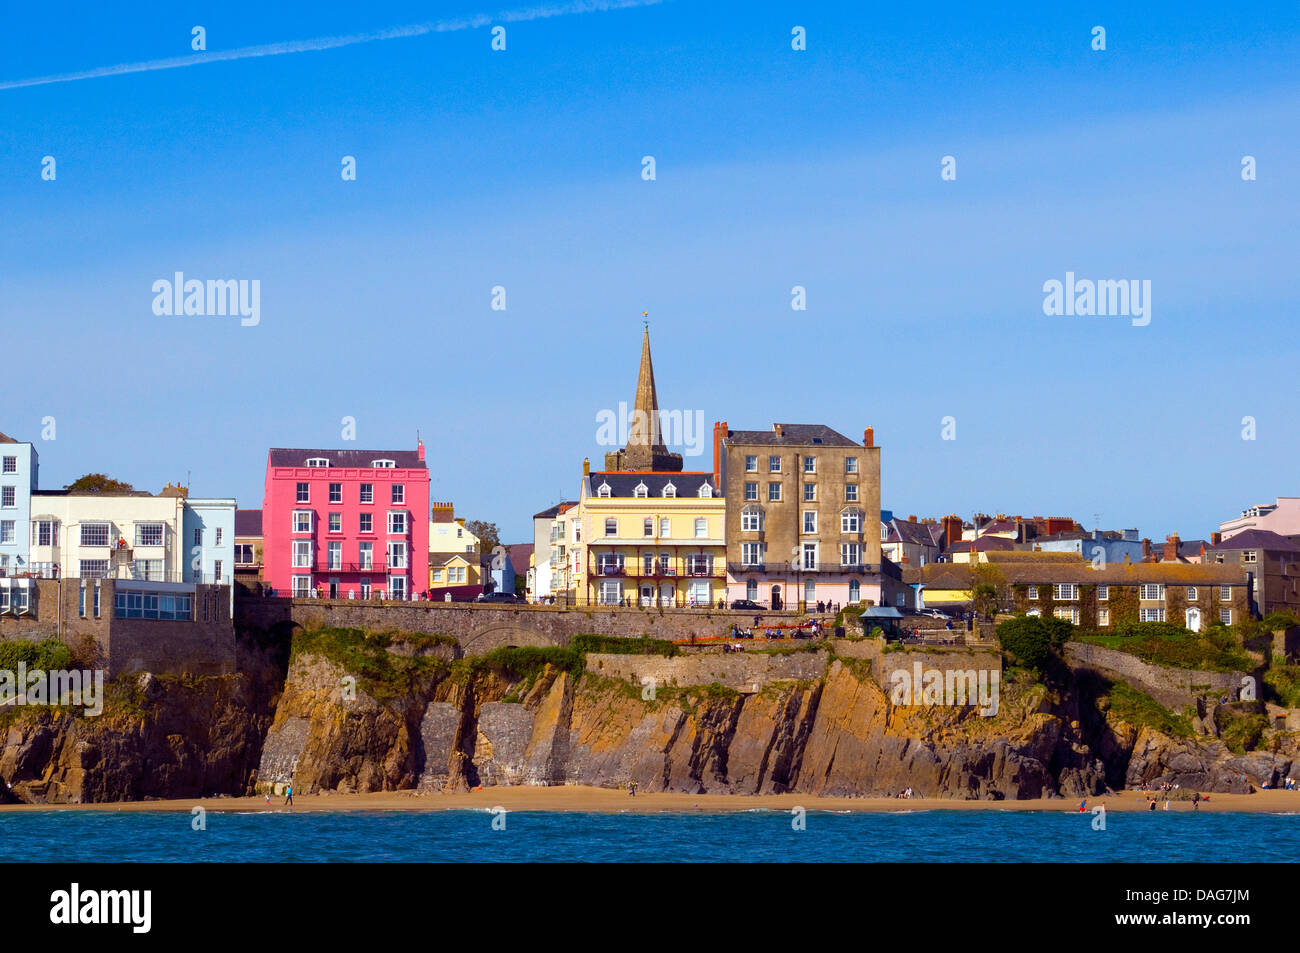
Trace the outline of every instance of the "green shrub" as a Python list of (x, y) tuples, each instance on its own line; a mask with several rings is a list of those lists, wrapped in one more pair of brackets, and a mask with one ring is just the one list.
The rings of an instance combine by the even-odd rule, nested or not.
[(57, 639), (47, 639), (40, 642), (33, 642), (25, 640), (7, 640), (0, 643), (0, 669), (16, 673), (19, 663), (24, 664), (27, 670), (57, 671), (70, 669), (72, 665), (72, 655), (67, 646)]
[(1022, 615), (1006, 620), (997, 626), (996, 633), (1003, 649), (1016, 664), (1040, 672), (1044, 671), (1053, 661), (1059, 659), (1061, 648), (1075, 632), (1075, 627), (1065, 620), (1048, 617)]
[(420, 634), (411, 635), (388, 632), (373, 632), (359, 629), (326, 627), (320, 629), (295, 631), (291, 647), (291, 659), (304, 654), (318, 655), (334, 663), (357, 678), (360, 686), (377, 700), (387, 701), (411, 692), (417, 680), (432, 676), (445, 668), (445, 663), (433, 657), (398, 655), (389, 650), (395, 641), (401, 641), (417, 649), (426, 649), (444, 643), (446, 637)]
[(1237, 634), (1222, 626), (1211, 626), (1199, 634), (1169, 622), (1127, 622), (1116, 626), (1113, 632), (1108, 633), (1092, 630), (1076, 636), (1076, 640), (1128, 653), (1148, 663), (1167, 667), (1213, 671), (1252, 671), (1256, 664), (1242, 647)]
[(680, 654), (680, 648), (671, 641), (646, 637), (628, 638), (590, 634), (579, 634), (572, 638), (570, 648), (581, 654), (593, 653), (616, 654), (676, 656)]
[(1300, 707), (1300, 665), (1294, 664), (1285, 664), (1275, 661), (1273, 665), (1266, 671), (1263, 678), (1265, 685), (1272, 689), (1276, 695), (1279, 703), (1285, 707), (1292, 708)]
[(1268, 718), (1263, 714), (1239, 711), (1231, 706), (1219, 706), (1215, 711), (1215, 721), (1219, 731), (1220, 740), (1234, 753), (1243, 754), (1256, 748), (1268, 724)]
[(1137, 727), (1150, 727), (1172, 737), (1189, 738), (1194, 734), (1191, 722), (1185, 717), (1171, 712), (1150, 696), (1122, 682), (1111, 683), (1108, 691), (1110, 712), (1116, 717)]

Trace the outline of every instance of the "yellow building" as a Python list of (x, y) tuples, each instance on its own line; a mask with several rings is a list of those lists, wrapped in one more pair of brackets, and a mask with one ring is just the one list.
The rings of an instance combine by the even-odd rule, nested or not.
[(708, 606), (726, 599), (725, 502), (710, 472), (607, 471), (592, 472), (586, 461), (578, 506), (572, 511), (576, 532), (574, 574), (577, 605)]
[(482, 578), (481, 555), (477, 553), (430, 553), (429, 586), (434, 600), (443, 599), (443, 591), (459, 590), (468, 586), (482, 586)]

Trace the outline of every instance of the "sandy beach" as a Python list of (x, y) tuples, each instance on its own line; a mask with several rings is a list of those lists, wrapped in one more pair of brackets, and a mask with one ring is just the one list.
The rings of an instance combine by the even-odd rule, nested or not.
[[(967, 811), (972, 810), (1078, 812), (1079, 799), (983, 800), (810, 797), (805, 795), (744, 795), (660, 793), (638, 793), (634, 798), (624, 790), (579, 786), (535, 787), (495, 787), (458, 794), (422, 794), (411, 791), (346, 794), (295, 795), (293, 812), (488, 810), (499, 805), (509, 811), (543, 811), (633, 813), (681, 812), (720, 813), (765, 809), (786, 812), (797, 806), (810, 811), (864, 812), (896, 812), (938, 810)], [(205, 798), (83, 804), (36, 804), (0, 805), (0, 814), (39, 811), (190, 811), (199, 804), (209, 811), (287, 811), (282, 798), (255, 797)], [(1300, 813), (1300, 791), (1271, 790), (1248, 795), (1214, 794), (1198, 808), (1203, 812)], [(1148, 811), (1147, 796), (1133, 791), (1108, 796), (1087, 799), (1088, 809), (1103, 803), (1108, 811)], [(1193, 811), (1191, 801), (1171, 800), (1169, 811)]]

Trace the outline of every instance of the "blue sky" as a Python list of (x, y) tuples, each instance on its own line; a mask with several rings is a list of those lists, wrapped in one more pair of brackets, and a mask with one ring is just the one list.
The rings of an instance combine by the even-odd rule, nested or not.
[[(1, 431), (37, 442), (46, 487), (100, 470), (152, 490), (189, 475), (193, 492), (259, 505), (268, 446), (340, 446), (341, 417), (356, 417), (358, 447), (428, 446), (433, 495), (524, 540), (532, 513), (576, 492), (584, 456), (600, 461), (595, 414), (633, 397), (643, 309), (649, 311), (661, 404), (747, 429), (783, 422), (823, 422), (853, 437), (871, 424), (883, 449), (884, 505), (901, 514), (1020, 512), (1139, 527), (1146, 536), (1204, 536), (1249, 504), (1299, 492), (1300, 426), (1293, 411), (1300, 164), (1300, 8), (1096, 4), (1010, 5), (983, 10), (677, 1), (506, 22), (507, 50), (491, 51), (489, 26), (340, 47), (0, 91), (0, 314), (6, 337)], [(390, 2), (323, 10), (311, 4), (137, 4), (135, 11), (8, 4), (0, 37), (0, 82), (190, 55), (191, 26), (205, 26), (208, 52), (540, 8)], [(153, 315), (151, 283), (179, 270), (189, 277), (260, 279), (262, 321)], [(1152, 281), (1152, 320), (1044, 315), (1042, 283), (1066, 276)], [(940, 181), (941, 156), (957, 157), (957, 181)], [(1241, 156), (1256, 156), (1258, 180), (1241, 181)], [(340, 179), (341, 156), (357, 157), (357, 181)], [(789, 49), (793, 25), (807, 27), (807, 51)], [(1107, 28), (1107, 51), (1090, 50), (1092, 26)], [(807, 287), (807, 311), (790, 309), (792, 286)], [(507, 311), (490, 310), (492, 286), (506, 287)], [(655, 156), (657, 180), (641, 180), (641, 156)], [(57, 440), (39, 440), (44, 416), (56, 417)], [(56, 157), (57, 180), (41, 181), (44, 155)], [(1243, 416), (1257, 419), (1257, 440), (1241, 440)], [(941, 439), (943, 417), (955, 417), (957, 440)]]

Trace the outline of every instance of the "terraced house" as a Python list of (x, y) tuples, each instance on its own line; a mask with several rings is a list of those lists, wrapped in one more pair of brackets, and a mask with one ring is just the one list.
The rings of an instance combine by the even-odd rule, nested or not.
[(775, 423), (769, 431), (731, 430), (725, 421), (714, 427), (715, 469), (728, 504), (726, 522), (728, 598), (747, 599), (775, 609), (826, 602), (845, 604), (910, 605), (911, 594), (897, 566), (882, 557), (880, 511), (881, 485), (880, 452), (868, 427), (860, 444), (823, 425)]

